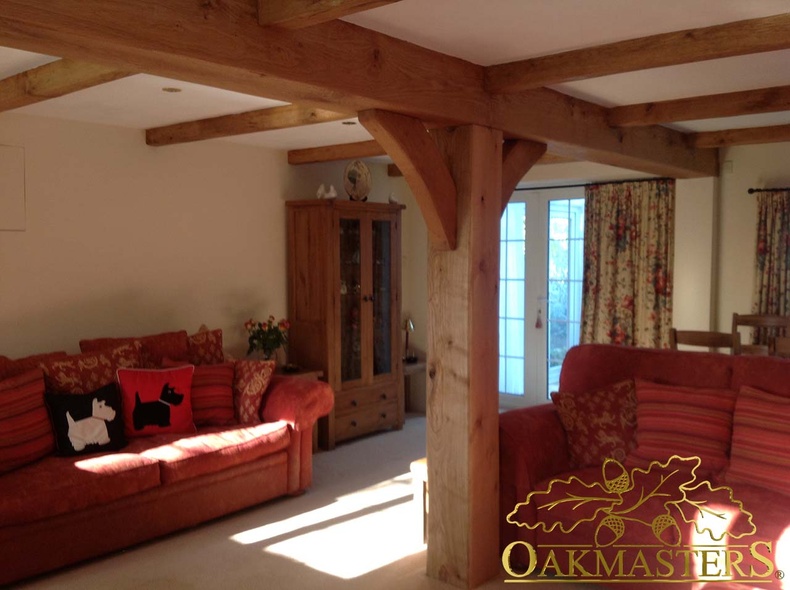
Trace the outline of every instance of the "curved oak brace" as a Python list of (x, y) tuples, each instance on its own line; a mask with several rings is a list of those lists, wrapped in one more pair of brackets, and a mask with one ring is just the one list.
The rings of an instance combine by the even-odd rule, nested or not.
[(401, 171), (416, 199), (436, 248), (454, 250), (457, 242), (457, 194), (456, 187), (447, 165), (433, 139), (421, 121), (417, 119), (387, 111), (373, 109), (359, 112), (359, 121), (385, 150)]
[(518, 183), (523, 177), (544, 155), (547, 149), (546, 144), (524, 140), (509, 140), (504, 143), (503, 149), (502, 188), (502, 211), (503, 213)]

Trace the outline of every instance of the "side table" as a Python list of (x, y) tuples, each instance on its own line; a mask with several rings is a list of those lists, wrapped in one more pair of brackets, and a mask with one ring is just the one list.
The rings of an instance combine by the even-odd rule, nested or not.
[(412, 411), (411, 394), (411, 376), (426, 371), (426, 363), (425, 359), (421, 358), (414, 362), (403, 362), (404, 389), (405, 401), (405, 411)]

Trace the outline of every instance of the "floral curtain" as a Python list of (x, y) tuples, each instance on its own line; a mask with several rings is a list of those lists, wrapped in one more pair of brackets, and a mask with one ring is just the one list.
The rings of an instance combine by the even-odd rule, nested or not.
[(755, 291), (753, 299), (753, 313), (760, 314), (790, 315), (790, 190), (759, 193), (757, 197), (758, 212), (757, 233)]
[(660, 180), (592, 185), (586, 187), (583, 291), (582, 298), (582, 328), (581, 341), (585, 343), (610, 343), (641, 347), (664, 348), (669, 346), (669, 334), (672, 323), (672, 279), (674, 247), (675, 180)]

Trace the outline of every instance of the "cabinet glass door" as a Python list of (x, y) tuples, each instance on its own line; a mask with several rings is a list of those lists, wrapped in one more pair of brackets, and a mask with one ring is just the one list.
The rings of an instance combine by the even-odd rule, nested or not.
[(391, 303), (392, 297), (392, 225), (390, 221), (382, 220), (373, 220), (372, 225), (372, 233), (373, 251), (372, 262), (373, 266), (372, 279), (373, 292), (372, 296), (373, 310), (373, 369), (374, 375), (387, 374), (392, 372), (392, 324), (393, 320)]
[(361, 224), (359, 219), (340, 219), (340, 319), (341, 341), (341, 381), (348, 381), (362, 379), (361, 314)]

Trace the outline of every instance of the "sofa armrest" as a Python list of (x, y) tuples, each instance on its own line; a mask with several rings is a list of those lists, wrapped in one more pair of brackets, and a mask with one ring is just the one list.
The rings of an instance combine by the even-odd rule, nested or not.
[(272, 378), (263, 400), (260, 413), (261, 419), (265, 422), (271, 422), (281, 420), (285, 421), (296, 431), (311, 429), (316, 421), (330, 412), (334, 404), (334, 392), (328, 384), (322, 381), (294, 377), (274, 375)]
[[(538, 483), (571, 468), (567, 444), (566, 434), (553, 404), (541, 405), (500, 413), (499, 433), (500, 455), (500, 550), (515, 540), (534, 542), (534, 532), (507, 522), (507, 515), (514, 510), (517, 503), (523, 502)], [(523, 561), (522, 557), (517, 551), (513, 556), (518, 561)]]

